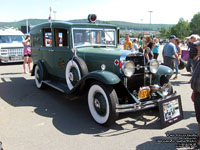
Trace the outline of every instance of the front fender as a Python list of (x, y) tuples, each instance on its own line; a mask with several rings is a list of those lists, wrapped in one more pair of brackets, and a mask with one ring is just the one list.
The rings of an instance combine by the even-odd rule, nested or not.
[(96, 71), (89, 73), (85, 78), (85, 80), (92, 79), (99, 81), (105, 84), (111, 85), (116, 84), (120, 82), (120, 78), (115, 74), (111, 72), (107, 71)]
[(156, 80), (159, 84), (160, 82), (160, 78), (163, 76), (168, 76), (170, 78), (173, 74), (174, 73), (172, 69), (167, 66), (161, 65), (160, 65), (157, 72), (156, 71), (155, 78), (155, 82)]
[(115, 85), (119, 83), (120, 83), (120, 78), (115, 74), (111, 72), (107, 71), (93, 71), (95, 72), (91, 72), (83, 77), (75, 87), (70, 91), (66, 94), (72, 94), (77, 92), (78, 91), (80, 93), (86, 93), (89, 89), (91, 84), (95, 82), (100, 82), (106, 85)]

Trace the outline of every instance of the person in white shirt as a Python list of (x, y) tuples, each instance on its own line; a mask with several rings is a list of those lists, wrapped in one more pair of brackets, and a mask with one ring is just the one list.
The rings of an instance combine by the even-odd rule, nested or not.
[(133, 50), (138, 51), (139, 47), (137, 43), (137, 40), (135, 38), (133, 41)]

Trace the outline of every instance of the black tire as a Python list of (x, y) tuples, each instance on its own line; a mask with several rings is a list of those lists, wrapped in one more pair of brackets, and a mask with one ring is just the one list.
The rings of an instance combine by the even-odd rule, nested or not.
[(120, 114), (116, 112), (116, 104), (118, 104), (118, 98), (115, 90), (112, 86), (106, 85), (106, 86), (100, 83), (96, 82), (91, 85), (89, 90), (88, 93), (88, 106), (91, 114), (94, 120), (99, 124), (109, 126), (115, 122), (119, 115)]
[(44, 88), (44, 84), (43, 81), (42, 83), (43, 79), (41, 71), (41, 68), (37, 65), (36, 65), (34, 70), (35, 80), (36, 87), (39, 89), (43, 89)]
[(69, 89), (72, 90), (76, 85), (82, 77), (88, 74), (88, 69), (86, 63), (79, 57), (75, 57), (69, 61), (68, 62), (66, 66), (65, 75), (67, 84)]

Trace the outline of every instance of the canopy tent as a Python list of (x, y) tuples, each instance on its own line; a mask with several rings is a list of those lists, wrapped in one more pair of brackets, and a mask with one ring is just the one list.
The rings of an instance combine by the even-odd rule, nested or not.
[(188, 37), (186, 38), (189, 39), (193, 36), (197, 39), (200, 39), (200, 36), (197, 34), (193, 34)]

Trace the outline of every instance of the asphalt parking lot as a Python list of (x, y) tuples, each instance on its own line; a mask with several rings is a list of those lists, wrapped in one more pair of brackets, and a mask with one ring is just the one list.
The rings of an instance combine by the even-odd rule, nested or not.
[[(190, 135), (197, 133), (197, 126), (194, 111), (193, 104), (190, 98), (191, 94), (191, 89), (188, 83), (191, 77), (185, 70), (182, 70), (177, 80), (171, 80), (175, 90), (181, 95), (182, 103), (184, 114), (184, 119), (179, 122), (164, 129), (160, 129), (159, 116), (158, 112), (154, 110), (149, 110), (124, 114), (120, 115), (119, 120), (109, 128), (101, 126), (95, 123), (90, 115), (87, 104), (87, 102), (83, 97), (73, 100), (65, 95), (51, 88), (47, 88), (44, 90), (37, 89), (34, 82), (34, 77), (32, 77), (28, 74), (23, 74), (23, 64), (7, 64), (0, 66), (0, 140), (3, 144), (4, 150), (34, 150), (38, 149), (47, 150), (84, 150), (88, 149), (95, 150), (135, 150), (152, 150), (163, 149), (161, 150), (175, 149), (177, 143), (172, 141), (170, 143), (171, 137), (168, 136), (171, 135), (181, 135), (181, 137), (186, 134)], [(166, 138), (170, 142), (159, 142), (159, 140), (165, 140)], [(173, 138), (178, 138), (177, 136)]]

